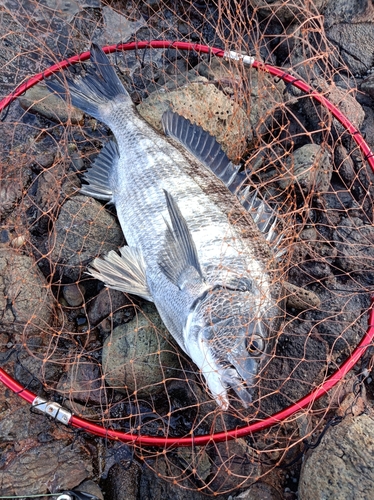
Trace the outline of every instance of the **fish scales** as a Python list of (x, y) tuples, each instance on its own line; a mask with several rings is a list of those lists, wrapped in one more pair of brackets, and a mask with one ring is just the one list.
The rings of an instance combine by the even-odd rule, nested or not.
[[(117, 145), (112, 147), (112, 165), (107, 165), (108, 173), (107, 199), (114, 203), (128, 246), (127, 253), (122, 253), (123, 265), (128, 271), (121, 273), (113, 264), (115, 256), (109, 254), (104, 261), (95, 259), (91, 273), (109, 285), (132, 293), (131, 280), (138, 279), (137, 290), (141, 289), (144, 297), (153, 300), (166, 326), (180, 347), (191, 357), (205, 378), (208, 388), (220, 407), (225, 410), (229, 407), (228, 390), (232, 388), (245, 407), (252, 401), (252, 389), (261, 363), (266, 356), (271, 331), (277, 324), (279, 313), (276, 303), (280, 288), (273, 286), (274, 259), (272, 250), (252, 218), (222, 182), (193, 155), (174, 140), (166, 138), (156, 131), (140, 117), (105, 55), (99, 47), (93, 46), (91, 53), (96, 73), (69, 82), (72, 103), (106, 124), (113, 132)], [(95, 164), (85, 178), (92, 185), (81, 190), (95, 194), (95, 182), (103, 178)], [(64, 87), (57, 82), (47, 82), (50, 89), (64, 95)], [(128, 277), (130, 268), (140, 271)]]

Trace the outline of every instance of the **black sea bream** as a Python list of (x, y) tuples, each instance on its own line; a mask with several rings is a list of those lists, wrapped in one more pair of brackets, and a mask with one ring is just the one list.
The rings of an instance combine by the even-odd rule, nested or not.
[[(228, 159), (215, 139), (198, 127), (171, 111), (163, 115), (164, 130), (172, 139), (162, 136), (141, 118), (104, 52), (97, 45), (91, 48), (92, 67), (86, 76), (67, 80), (72, 104), (104, 123), (112, 130), (115, 140), (107, 143), (83, 179), (87, 182), (81, 189), (82, 193), (114, 204), (128, 245), (120, 250), (121, 256), (113, 251), (102, 259), (98, 258), (93, 261), (90, 273), (110, 287), (134, 294), (154, 302), (165, 325), (182, 350), (190, 356), (205, 378), (209, 391), (221, 408), (225, 410), (229, 407), (228, 390), (233, 389), (245, 407), (251, 403), (256, 376), (266, 356), (270, 337), (275, 337), (280, 313), (277, 305), (279, 289), (274, 280), (275, 217), (268, 205), (239, 187), (237, 169)], [(67, 99), (65, 87), (56, 81), (49, 81), (47, 86)]]

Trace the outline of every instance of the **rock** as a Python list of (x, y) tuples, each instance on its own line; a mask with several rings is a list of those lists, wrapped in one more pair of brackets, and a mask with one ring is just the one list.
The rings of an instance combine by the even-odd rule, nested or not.
[(324, 18), (324, 25), (326, 29), (334, 25), (341, 24), (356, 24), (371, 20), (373, 19), (374, 13), (374, 7), (371, 0), (327, 0), (325, 8), (323, 12)]
[(177, 113), (197, 124), (216, 138), (230, 159), (237, 160), (243, 153), (246, 147), (247, 138), (251, 137), (249, 122), (247, 116), (240, 106), (230, 99), (212, 84), (203, 84), (198, 83), (185, 86), (177, 90), (165, 93), (154, 92), (137, 107), (140, 114), (157, 130), (162, 131), (161, 118), (164, 112), (171, 108)]
[(116, 249), (124, 243), (121, 229), (117, 221), (97, 200), (81, 195), (77, 195), (68, 200), (62, 207), (49, 242), (51, 261), (57, 264), (58, 273), (65, 275), (74, 281), (81, 277), (86, 270), (86, 266), (94, 257)]
[(316, 15), (323, 10), (328, 0), (314, 0), (313, 4), (308, 4), (309, 10), (305, 8), (305, 2), (302, 0), (294, 0), (291, 2), (286, 2), (282, 3), (272, 0), (250, 0), (251, 6), (262, 16), (276, 16), (276, 21), (282, 24), (286, 22), (297, 18), (300, 23), (305, 20), (306, 14), (310, 14), (311, 10)]
[[(363, 23), (348, 23), (336, 24), (326, 30), (326, 35), (330, 42), (334, 44), (339, 51), (342, 59), (353, 74), (364, 74), (373, 66), (374, 39), (373, 35), (374, 29), (374, 22), (367, 22)], [(340, 64), (337, 60), (337, 64), (340, 68)]]
[(258, 480), (261, 475), (261, 466), (253, 450), (245, 439), (240, 438), (235, 440), (214, 444), (215, 451), (215, 455), (212, 466), (212, 473), (210, 477), (209, 486), (211, 492), (220, 491), (229, 491), (246, 486)]
[[(321, 78), (315, 80), (315, 87), (350, 120), (357, 129), (360, 129), (363, 123), (365, 117), (365, 113), (362, 107), (357, 101), (351, 91), (345, 90), (339, 87), (334, 84), (330, 84)], [(316, 104), (316, 101), (310, 99), (304, 100), (304, 99), (300, 102), (304, 107), (304, 112), (312, 126), (316, 127), (316, 130), (320, 129), (322, 120), (327, 124), (331, 118), (330, 112)], [(339, 136), (343, 134), (345, 129), (334, 117), (333, 122)]]
[(104, 21), (104, 29), (103, 44), (117, 44), (119, 39), (123, 43), (129, 40), (138, 30), (147, 25), (145, 19), (141, 16), (138, 20), (131, 21), (126, 17), (112, 9), (109, 5), (103, 5), (101, 9)]
[(29, 182), (31, 177), (31, 171), (29, 167), (29, 159), (24, 150), (14, 148), (7, 156), (1, 154), (0, 160), (2, 165), (1, 169), (0, 188), (0, 221), (8, 214), (13, 211), (16, 206), (19, 202), (23, 195), (23, 191)]
[(252, 485), (251, 485), (249, 489), (239, 494), (238, 496), (234, 497), (234, 500), (283, 500), (282, 496), (281, 496), (277, 490), (270, 485), (266, 483), (262, 482), (258, 482)]
[(177, 375), (180, 364), (173, 346), (168, 342), (169, 334), (152, 304), (147, 304), (131, 322), (116, 327), (113, 332), (106, 340), (103, 347), (102, 362), (106, 383), (111, 387), (126, 394), (131, 394), (136, 391), (137, 396), (147, 396), (165, 391), (165, 382), (169, 377)]
[(14, 450), (9, 447), (2, 451), (2, 465), (0, 473), (1, 494), (6, 495), (14, 495), (27, 496), (35, 494), (48, 493), (52, 491), (70, 490), (92, 474), (91, 458), (89, 452), (83, 445), (65, 440), (54, 440), (50, 442), (40, 443), (32, 439), (27, 439), (14, 444)]
[(104, 323), (104, 319), (108, 318), (108, 325), (101, 325), (105, 330), (108, 326), (109, 331), (112, 326), (112, 321), (115, 326), (126, 322), (134, 316), (134, 311), (132, 303), (123, 292), (107, 288), (103, 288), (100, 292), (88, 305), (88, 318), (91, 326), (95, 327), (100, 323)]
[(24, 332), (25, 326), (28, 334), (35, 332), (39, 333), (50, 323), (54, 299), (48, 287), (44, 277), (38, 267), (33, 258), (19, 253), (15, 250), (9, 247), (0, 247), (0, 330), (20, 332)]
[(72, 283), (63, 287), (63, 296), (69, 306), (77, 307), (83, 304), (84, 300), (84, 296), (85, 290), (84, 286), (80, 284)]
[(105, 388), (102, 382), (101, 373), (99, 365), (87, 358), (80, 357), (76, 362), (70, 365), (67, 372), (62, 376), (57, 385), (57, 391), (67, 399), (73, 399), (85, 403), (101, 404), (106, 400), (105, 395)]
[(73, 124), (78, 124), (83, 122), (83, 112), (77, 108), (71, 106), (62, 99), (56, 95), (51, 93), (45, 86), (37, 85), (27, 90), (23, 96), (19, 97), (19, 101), (21, 105), (26, 111), (41, 115), (50, 120), (60, 123), (65, 123), (69, 121)]
[(348, 187), (352, 185), (356, 177), (356, 173), (354, 167), (354, 163), (346, 148), (338, 143), (334, 150), (334, 161), (335, 169), (340, 173), (341, 179), (345, 182)]
[(357, 417), (346, 417), (339, 425), (329, 428), (318, 447), (313, 450), (304, 462), (302, 467), (299, 485), (299, 500), (305, 500), (323, 499), (328, 500), (354, 500), (358, 499), (367, 500), (374, 498), (374, 472), (373, 465), (374, 443), (374, 420), (371, 416), (363, 414)]
[(94, 481), (90, 480), (85, 480), (75, 488), (74, 489), (73, 491), (82, 492), (97, 497), (98, 500), (104, 500), (104, 497), (102, 492), (100, 488)]
[(315, 293), (311, 291), (297, 286), (291, 283), (287, 282), (282, 282), (283, 286), (286, 291), (287, 306), (294, 308), (298, 310), (303, 310), (313, 308), (317, 308), (321, 305), (321, 301)]
[(371, 74), (370, 76), (362, 81), (360, 88), (363, 92), (365, 92), (373, 98), (374, 98), (374, 74)]
[(105, 489), (107, 498), (118, 500), (136, 500), (139, 498), (145, 498), (139, 496), (139, 484), (141, 469), (139, 465), (134, 461), (131, 463), (118, 464), (113, 465), (109, 472), (108, 477), (105, 482)]
[(315, 192), (323, 192), (328, 190), (332, 174), (333, 168), (328, 155), (327, 151), (322, 149), (321, 146), (314, 144), (306, 144), (295, 151), (285, 159), (285, 172), (280, 174), (282, 178), (277, 182), (283, 190), (293, 184), (307, 194), (312, 190)]
[(337, 252), (337, 261), (340, 267), (347, 272), (362, 272), (367, 271), (372, 272), (374, 259), (374, 226), (370, 224), (364, 224), (360, 218), (354, 217), (348, 218), (344, 217), (334, 231), (334, 239)]

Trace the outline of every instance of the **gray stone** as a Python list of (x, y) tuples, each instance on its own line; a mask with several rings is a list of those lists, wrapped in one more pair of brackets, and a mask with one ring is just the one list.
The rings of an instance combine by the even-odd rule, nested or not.
[(327, 29), (333, 25), (342, 24), (355, 24), (374, 19), (374, 7), (371, 0), (327, 0), (326, 7), (323, 12), (324, 18), (324, 25)]
[(326, 37), (337, 47), (344, 62), (348, 66), (352, 73), (364, 74), (373, 66), (374, 40), (374, 22), (366, 22), (364, 23), (348, 23), (336, 24), (326, 30)]
[(84, 286), (80, 284), (72, 283), (63, 287), (63, 296), (69, 306), (77, 307), (83, 304), (84, 300), (84, 296), (85, 290)]
[(49, 243), (51, 261), (57, 264), (59, 272), (75, 281), (86, 271), (86, 266), (94, 257), (116, 249), (123, 244), (123, 235), (117, 220), (104, 208), (102, 204), (90, 197), (79, 195), (71, 198), (63, 205), (53, 230)]
[(318, 447), (314, 449), (304, 463), (301, 472), (299, 487), (299, 500), (314, 500), (318, 499), (331, 500), (370, 500), (374, 498), (374, 469), (373, 465), (374, 443), (374, 421), (372, 417), (366, 414), (356, 417), (346, 417), (339, 425), (329, 428)]
[(51, 93), (45, 86), (37, 85), (27, 90), (25, 94), (18, 99), (22, 107), (27, 111), (41, 115), (50, 120), (60, 123), (65, 123), (69, 121), (73, 124), (78, 124), (83, 122), (83, 112), (67, 103), (62, 99), (56, 95)]
[(139, 496), (139, 483), (141, 471), (141, 467), (135, 462), (130, 463), (132, 464), (126, 463), (119, 463), (112, 466), (109, 472), (108, 477), (105, 482), (105, 490), (108, 498), (115, 500), (138, 500), (138, 498), (144, 498)]
[(102, 358), (102, 365), (106, 382), (110, 387), (127, 394), (135, 393), (139, 396), (147, 396), (165, 391), (165, 382), (169, 377), (176, 376), (180, 367), (180, 362), (173, 346), (168, 342), (169, 335), (156, 310), (151, 304), (147, 304), (142, 312), (138, 312), (137, 316), (130, 322), (116, 327), (104, 343)]

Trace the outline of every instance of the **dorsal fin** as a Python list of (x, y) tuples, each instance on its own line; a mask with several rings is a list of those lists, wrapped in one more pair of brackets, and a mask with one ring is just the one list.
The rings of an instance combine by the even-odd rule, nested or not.
[(239, 200), (242, 205), (250, 214), (260, 230), (271, 244), (279, 243), (278, 235), (275, 229), (277, 222), (277, 218), (275, 212), (259, 194), (257, 190), (250, 190), (250, 186), (243, 186), (246, 179), (245, 173), (239, 171), (240, 166), (234, 165), (228, 158), (215, 138), (196, 124), (193, 124), (187, 119), (168, 109), (162, 116), (162, 122), (165, 134), (172, 137), (177, 140), (205, 166), (213, 172)]
[(109, 183), (109, 174), (112, 168), (116, 168), (119, 158), (119, 154), (117, 144), (113, 141), (108, 141), (102, 149), (92, 164), (83, 176), (83, 180), (88, 183), (81, 186), (80, 192), (85, 195), (94, 197), (94, 198), (106, 201), (112, 201), (112, 192)]
[(174, 112), (167, 110), (162, 117), (162, 123), (165, 134), (172, 137), (178, 141), (192, 154), (200, 161), (228, 186), (233, 182), (239, 170), (240, 165), (235, 165), (230, 161), (220, 145), (215, 138), (196, 124), (192, 124), (189, 120)]

